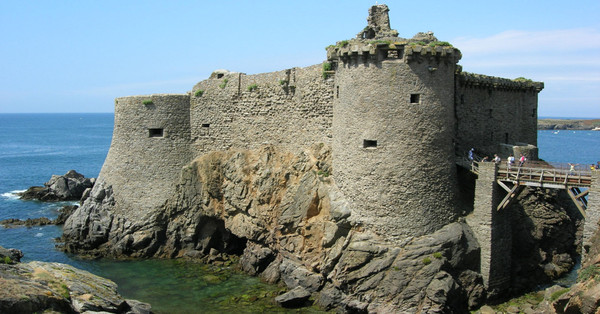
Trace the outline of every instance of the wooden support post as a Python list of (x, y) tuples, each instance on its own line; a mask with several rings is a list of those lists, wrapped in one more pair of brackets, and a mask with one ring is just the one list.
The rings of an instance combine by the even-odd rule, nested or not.
[(525, 186), (517, 184), (515, 184), (512, 189), (509, 190), (507, 194), (497, 207), (497, 211), (498, 210), (504, 209), (511, 205), (514, 201), (523, 190)]
[(576, 190), (574, 194), (574, 189), (578, 189), (576, 188), (570, 188), (566, 189), (568, 194), (573, 201), (576, 206), (584, 218), (586, 218), (586, 214), (585, 207), (584, 209), (585, 204), (582, 204), (576, 196)]

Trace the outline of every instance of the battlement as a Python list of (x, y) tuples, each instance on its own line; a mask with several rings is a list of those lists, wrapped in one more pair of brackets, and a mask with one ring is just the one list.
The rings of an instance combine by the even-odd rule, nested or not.
[(460, 85), (468, 87), (490, 88), (504, 90), (516, 90), (540, 92), (544, 87), (544, 82), (534, 82), (534, 81), (522, 78), (518, 78), (513, 80), (504, 78), (464, 72), (458, 72), (457, 79)]
[(370, 62), (378, 63), (384, 60), (402, 60), (407, 63), (414, 62), (432, 61), (450, 63), (456, 64), (462, 57), (461, 52), (446, 42), (442, 42), (434, 41), (427, 43), (421, 41), (407, 40), (396, 41), (388, 40), (379, 40), (367, 41), (359, 39), (348, 41), (342, 41), (334, 45), (327, 47), (327, 59), (330, 61), (339, 61), (343, 63)]
[(414, 61), (421, 63), (425, 61), (432, 62), (442, 62), (455, 64), (461, 59), (461, 52), (448, 43), (438, 41), (432, 32), (418, 33), (410, 39), (400, 38), (396, 30), (391, 29), (389, 21), (389, 8), (385, 5), (376, 5), (369, 8), (368, 24), (362, 31), (358, 33), (355, 39), (339, 41), (334, 45), (326, 47), (328, 61), (341, 62), (345, 64), (376, 63), (386, 60), (403, 60), (406, 64)]

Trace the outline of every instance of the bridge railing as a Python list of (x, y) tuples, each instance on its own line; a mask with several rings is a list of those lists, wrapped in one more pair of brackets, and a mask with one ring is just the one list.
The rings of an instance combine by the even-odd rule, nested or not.
[[(527, 161), (520, 167), (522, 168), (537, 169), (552, 170), (558, 173), (573, 175), (578, 175), (591, 176), (592, 171), (589, 165), (581, 164), (559, 163), (555, 162), (535, 161)], [(509, 168), (507, 163), (504, 159), (499, 165), (500, 169), (504, 168), (507, 169)], [(519, 168), (519, 161), (515, 161), (511, 168)]]
[(506, 162), (499, 164), (498, 173), (498, 179), (504, 180), (524, 182), (533, 182), (540, 186), (543, 184), (553, 184), (557, 186), (570, 186), (589, 187), (591, 183), (591, 178), (592, 170), (583, 168), (573, 164), (549, 163), (541, 161), (534, 161), (532, 162), (526, 162), (521, 166), (518, 164), (509, 166)]
[[(590, 165), (584, 164), (558, 163), (559, 162), (532, 161), (527, 161), (520, 167), (519, 166), (520, 163), (517, 159), (513, 164), (509, 166), (507, 160), (502, 160), (498, 165), (500, 172), (506, 173), (506, 171), (517, 172), (517, 169), (522, 168), (521, 174), (525, 171), (529, 172), (534, 171), (541, 172), (543, 169), (546, 174), (553, 173), (564, 176), (567, 175), (572, 176), (583, 176), (587, 177), (591, 176), (592, 171)], [(479, 164), (483, 162), (492, 162), (494, 161), (485, 160), (478, 158), (471, 160), (465, 157), (457, 157), (457, 163), (477, 174), (479, 169)]]

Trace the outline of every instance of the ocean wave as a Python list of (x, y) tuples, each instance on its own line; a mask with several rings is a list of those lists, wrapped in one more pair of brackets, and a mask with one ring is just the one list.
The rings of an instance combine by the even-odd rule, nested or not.
[(6, 199), (13, 200), (19, 199), (19, 197), (18, 193), (22, 193), (26, 191), (27, 190), (15, 190), (13, 191), (0, 194), (1, 197)]

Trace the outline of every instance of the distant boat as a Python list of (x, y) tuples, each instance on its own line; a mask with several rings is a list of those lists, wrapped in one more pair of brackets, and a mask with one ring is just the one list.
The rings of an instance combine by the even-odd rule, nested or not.
[(592, 129), (594, 131), (600, 131), (600, 127), (594, 127), (596, 128)]
[(560, 131), (557, 131), (553, 132), (553, 134), (558, 134), (559, 132)]

